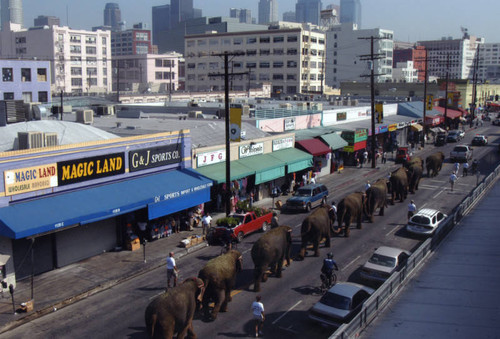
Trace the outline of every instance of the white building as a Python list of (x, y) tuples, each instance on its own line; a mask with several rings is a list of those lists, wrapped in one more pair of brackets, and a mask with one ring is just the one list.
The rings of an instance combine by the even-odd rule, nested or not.
[(480, 46), (479, 57), (479, 67), (477, 71), (478, 78), (482, 83), (486, 80), (493, 81), (497, 83), (500, 82), (500, 43), (486, 43)]
[(32, 59), (46, 60), (50, 61), (52, 88), (53, 94), (62, 91), (69, 93), (103, 93), (111, 91), (111, 63), (110, 32), (98, 30), (94, 32), (83, 30), (75, 30), (68, 27), (50, 26), (45, 26), (13, 31), (4, 31), (0, 33), (1, 40), (0, 51), (0, 56), (7, 58)]
[(330, 27), (326, 33), (326, 65), (325, 79), (326, 85), (336, 88), (340, 88), (340, 83), (346, 81), (355, 81), (364, 82), (369, 81), (370, 67), (370, 63), (364, 59), (369, 59), (371, 51), (371, 37), (374, 37), (374, 53), (376, 58), (374, 64), (375, 82), (392, 82), (393, 45), (393, 31), (378, 28), (358, 30), (356, 25), (352, 23), (345, 23)]
[(418, 45), (424, 46), (427, 50), (427, 55), (429, 60), (428, 65), (429, 76), (436, 76), (440, 78), (446, 78), (447, 72), (450, 79), (472, 79), (473, 73), (473, 64), (478, 45), (484, 44), (484, 38), (469, 37), (467, 34), (462, 39), (442, 38), (442, 40), (423, 41), (419, 41)]
[(242, 73), (249, 72), (249, 75), (232, 76), (229, 88), (236, 91), (243, 91), (260, 86), (265, 83), (272, 82), (272, 95), (307, 93), (320, 93), (323, 88), (323, 68), (325, 45), (325, 34), (309, 26), (296, 23), (280, 23), (275, 27), (283, 27), (261, 31), (254, 31), (223, 33), (210, 33), (198, 35), (185, 36), (186, 79), (186, 91), (219, 91), (224, 90), (224, 77), (208, 76), (215, 73), (224, 74), (224, 59), (219, 55), (226, 51), (230, 53), (237, 52), (243, 55), (230, 58), (230, 73)]
[(178, 90), (179, 84), (179, 62), (182, 56), (178, 53), (173, 52), (165, 54), (141, 54), (113, 57), (113, 69), (119, 69), (119, 77), (113, 74), (113, 90), (116, 90), (116, 84), (118, 80), (120, 84), (119, 89), (122, 91), (147, 92), (158, 92), (167, 93)]
[(395, 68), (393, 68), (392, 73), (393, 81), (398, 82), (413, 83), (418, 82), (418, 70), (414, 68), (414, 64), (413, 61), (407, 61), (405, 62), (398, 62)]

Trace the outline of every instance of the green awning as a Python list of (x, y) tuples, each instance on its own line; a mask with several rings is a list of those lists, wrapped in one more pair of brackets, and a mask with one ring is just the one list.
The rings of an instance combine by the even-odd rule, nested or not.
[[(211, 179), (217, 183), (222, 183), (226, 182), (226, 162), (223, 162), (212, 165), (209, 165), (196, 168), (195, 170), (199, 173)], [(255, 174), (255, 170), (246, 166), (241, 164), (239, 160), (231, 161), (230, 170), (230, 181), (239, 179)]]
[(263, 154), (254, 156), (246, 157), (238, 160), (239, 163), (244, 166), (252, 169), (255, 173), (255, 184), (258, 184), (282, 177), (285, 175), (285, 163), (269, 154)]
[(288, 167), (287, 173), (293, 173), (313, 166), (313, 156), (310, 154), (301, 150), (294, 148), (287, 148), (287, 149), (276, 151), (270, 154), (274, 157), (285, 163)]
[(348, 146), (348, 142), (344, 140), (341, 136), (335, 133), (331, 133), (329, 134), (325, 134), (320, 136), (321, 139), (330, 146), (332, 150), (340, 149), (346, 146)]

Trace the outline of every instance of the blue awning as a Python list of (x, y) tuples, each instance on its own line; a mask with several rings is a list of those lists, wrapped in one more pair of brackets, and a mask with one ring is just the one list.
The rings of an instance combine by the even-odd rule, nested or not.
[(190, 169), (184, 169), (155, 174), (111, 184), (105, 185), (14, 204), (0, 209), (0, 235), (14, 239), (18, 239), (64, 228), (72, 225), (85, 224), (105, 219), (143, 208), (147, 207), (150, 219), (176, 212), (202, 203), (210, 200), (210, 189), (213, 181)]

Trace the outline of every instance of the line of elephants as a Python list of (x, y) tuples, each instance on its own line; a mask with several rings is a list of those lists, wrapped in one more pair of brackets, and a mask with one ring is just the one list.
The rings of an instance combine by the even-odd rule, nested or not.
[[(219, 311), (226, 312), (236, 280), (236, 276), (242, 267), (242, 254), (235, 249), (209, 260), (199, 272), (198, 277), (189, 278), (177, 286), (156, 297), (147, 307), (145, 313), (146, 330), (151, 338), (172, 338), (177, 332), (177, 339), (196, 338), (193, 328), (193, 318), (200, 305), (206, 320), (216, 320)], [(301, 226), (301, 247), (296, 259), (303, 260), (307, 253), (307, 245), (312, 244), (313, 255), (319, 257), (319, 243), (324, 239), (324, 247), (330, 247), (330, 236), (343, 234), (345, 238), (349, 236), (351, 223), (355, 222), (358, 229), (362, 228), (363, 216), (372, 223), (377, 209), (382, 217), (386, 207), (389, 193), (391, 205), (397, 200), (403, 202), (409, 193), (415, 193), (423, 173), (424, 162), (420, 157), (414, 157), (400, 168), (390, 173), (388, 177), (378, 179), (364, 192), (354, 192), (343, 198), (337, 206), (337, 213), (333, 213), (332, 207), (328, 205), (319, 206), (305, 218)], [(284, 260), (289, 266), (292, 243), (292, 227), (282, 225), (272, 229), (261, 236), (254, 244), (251, 250), (251, 256), (254, 263), (254, 292), (260, 291), (261, 283), (266, 281), (270, 273), (281, 279)], [(436, 176), (442, 168), (444, 153), (437, 152), (426, 158), (426, 166), (428, 177)]]

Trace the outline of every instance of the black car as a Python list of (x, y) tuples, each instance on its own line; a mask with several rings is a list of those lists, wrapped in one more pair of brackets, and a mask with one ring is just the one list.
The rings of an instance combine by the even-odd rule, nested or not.
[(487, 144), (488, 142), (487, 137), (486, 137), (483, 135), (476, 135), (472, 140), (471, 144), (477, 146), (483, 146)]
[(454, 130), (449, 132), (447, 137), (446, 140), (448, 142), (457, 142), (461, 140), (460, 135), (458, 131)]
[(438, 133), (435, 140), (435, 145), (437, 146), (441, 146), (445, 145), (447, 141), (446, 140), (446, 134), (444, 133)]
[(500, 119), (496, 119), (492, 121), (492, 125), (500, 126)]

